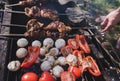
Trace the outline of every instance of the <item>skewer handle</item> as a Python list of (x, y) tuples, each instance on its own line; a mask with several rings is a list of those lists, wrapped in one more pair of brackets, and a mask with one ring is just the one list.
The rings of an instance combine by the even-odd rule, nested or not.
[(18, 3), (17, 4), (5, 5), (5, 7), (10, 7), (17, 6), (21, 5)]
[(0, 26), (4, 26), (11, 27), (17, 27), (26, 28), (26, 26), (25, 25), (21, 25), (13, 24), (4, 24), (0, 23)]
[(9, 37), (24, 37), (24, 34), (0, 34), (0, 36)]
[(13, 13), (21, 14), (25, 14), (25, 12), (21, 11), (14, 11), (4, 10), (0, 10), (0, 12), (4, 12)]

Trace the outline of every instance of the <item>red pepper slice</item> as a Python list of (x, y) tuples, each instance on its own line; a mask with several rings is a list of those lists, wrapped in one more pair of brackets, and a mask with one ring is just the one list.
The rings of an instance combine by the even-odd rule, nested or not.
[(90, 53), (90, 49), (88, 44), (86, 40), (84, 35), (78, 35), (77, 33), (76, 38), (77, 43), (78, 42), (80, 49), (84, 51), (85, 53), (89, 54)]
[(86, 58), (90, 64), (92, 66), (88, 67), (88, 70), (90, 73), (91, 74), (94, 76), (100, 76), (101, 74), (101, 73), (96, 62), (91, 56), (87, 56)]
[(72, 73), (76, 78), (79, 78), (81, 75), (82, 74), (80, 69), (78, 67), (74, 66), (69, 66), (68, 69), (68, 71)]
[(82, 65), (83, 59), (85, 58), (84, 51), (80, 50), (82, 51), (74, 50), (73, 54), (77, 56), (78, 58), (78, 64), (81, 65)]
[(78, 49), (79, 47), (77, 43), (76, 39), (72, 38), (74, 39), (68, 39), (68, 45), (72, 47), (74, 49)]
[(38, 57), (40, 53), (40, 47), (38, 46), (35, 47), (31, 46), (29, 47), (28, 48), (28, 55), (24, 60), (21, 65), (22, 68), (28, 68), (32, 65), (33, 65), (36, 60)]
[(69, 54), (72, 54), (73, 52), (73, 50), (71, 46), (64, 46), (66, 47), (62, 47), (61, 50), (62, 55), (65, 57)]
[(75, 81), (75, 77), (71, 72), (65, 71), (61, 73), (61, 81)]

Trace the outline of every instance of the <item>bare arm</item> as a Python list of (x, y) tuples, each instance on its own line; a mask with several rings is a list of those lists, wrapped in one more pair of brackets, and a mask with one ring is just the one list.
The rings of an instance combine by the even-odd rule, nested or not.
[(104, 32), (115, 26), (119, 21), (120, 23), (120, 6), (119, 8), (109, 13), (101, 24), (105, 27), (102, 31), (103, 32)]

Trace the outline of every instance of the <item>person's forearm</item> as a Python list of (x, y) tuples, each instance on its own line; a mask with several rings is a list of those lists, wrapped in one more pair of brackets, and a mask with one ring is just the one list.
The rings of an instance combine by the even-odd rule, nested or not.
[(118, 10), (117, 11), (120, 13), (120, 7), (116, 9)]

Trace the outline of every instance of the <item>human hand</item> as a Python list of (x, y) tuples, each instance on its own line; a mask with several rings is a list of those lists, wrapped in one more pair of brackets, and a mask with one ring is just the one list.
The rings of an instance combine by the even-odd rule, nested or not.
[(102, 25), (105, 27), (101, 32), (104, 32), (115, 26), (119, 21), (120, 23), (120, 8), (117, 9), (108, 14), (104, 20), (101, 24)]

